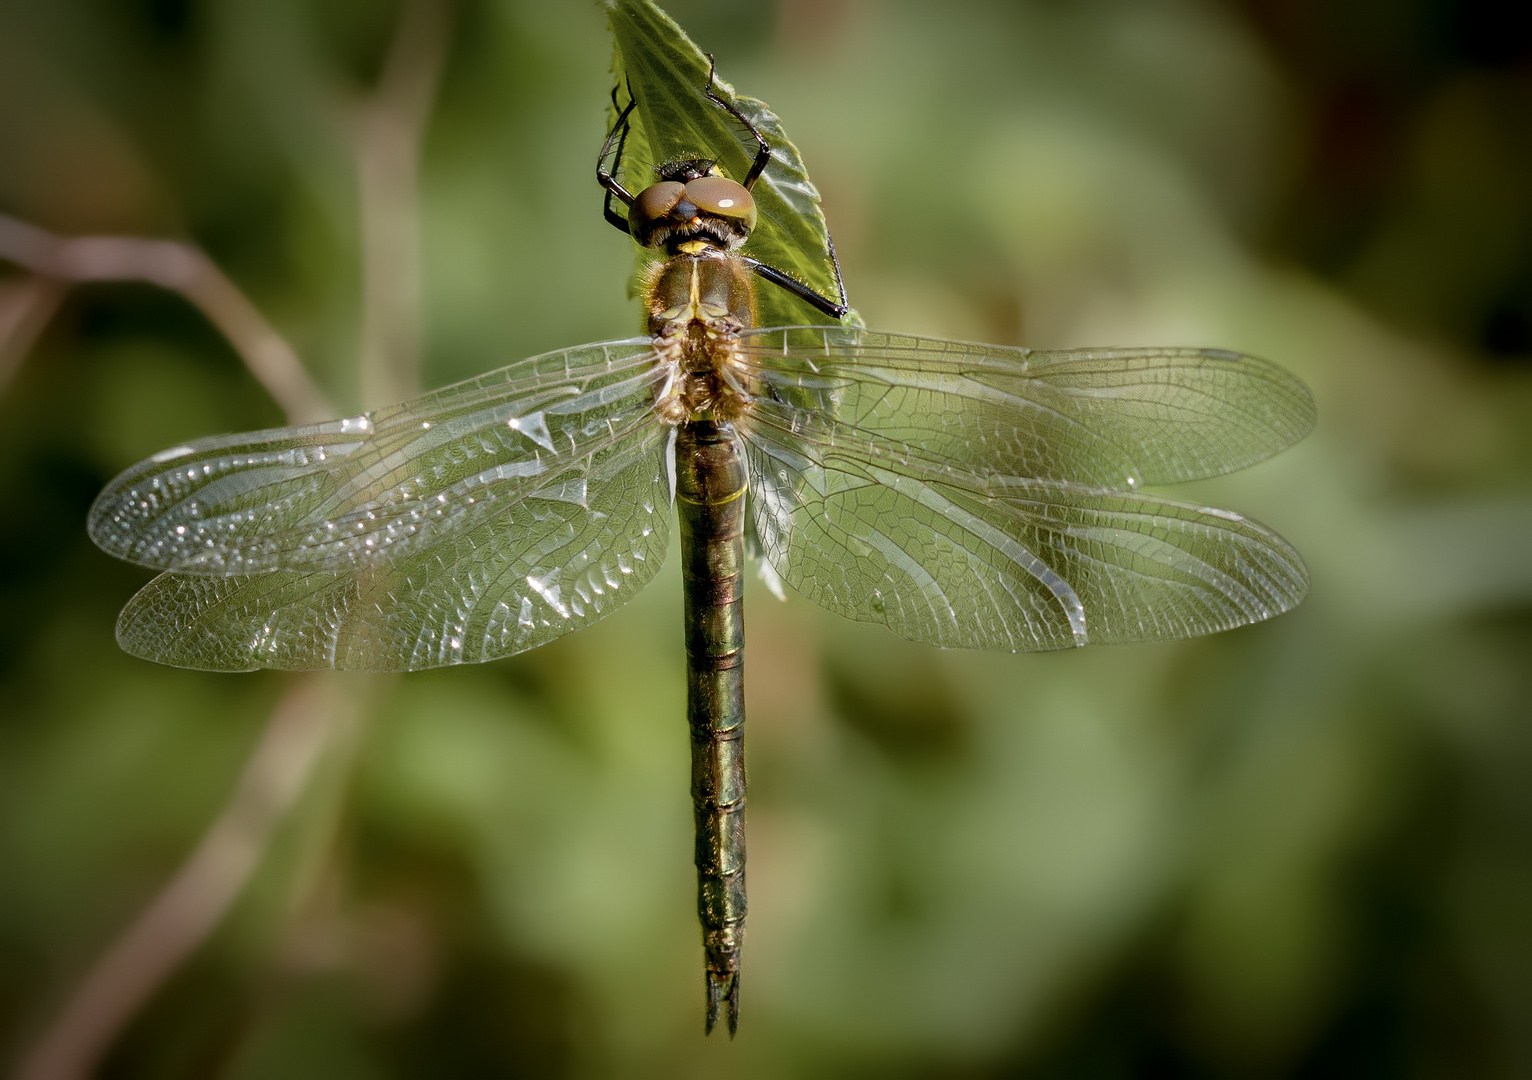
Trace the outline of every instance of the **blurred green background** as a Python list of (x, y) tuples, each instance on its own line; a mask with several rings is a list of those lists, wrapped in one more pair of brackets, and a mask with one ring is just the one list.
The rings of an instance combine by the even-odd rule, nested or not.
[[(748, 596), (751, 908), (740, 1038), (704, 1040), (675, 561), (637, 602), (596, 627), (505, 663), (404, 677), (216, 676), (159, 668), (121, 655), (111, 636), (117, 610), (149, 576), (92, 548), (83, 521), (94, 492), (128, 463), (183, 439), (285, 420), (222, 335), (182, 297), (146, 284), (91, 284), (39, 302), (39, 282), (0, 262), (0, 1055), (45, 1076), (37, 1050), (92, 1010), (82, 987), (118, 942), (117, 985), (142, 983), (98, 1069), (107, 1077), (1138, 1077), (1521, 1077), (1532, 1075), (1532, 34), (1526, 11), (1481, 0), (960, 0), (677, 0), (668, 7), (738, 89), (772, 103), (822, 190), (852, 299), (872, 327), (1028, 345), (1209, 344), (1265, 355), (1306, 378), (1320, 403), (1320, 429), (1294, 452), (1183, 495), (1257, 515), (1298, 545), (1314, 574), (1311, 598), (1276, 622), (1190, 643), (1023, 657), (931, 651), (756, 590)], [(435, 386), (544, 350), (637, 332), (630, 247), (602, 221), (592, 167), (602, 138), (611, 51), (601, 8), (589, 0), (3, 0), (0, 4), (0, 213), (55, 231), (195, 241), (269, 319), (344, 413), (412, 379)], [(209, 920), (205, 940), (177, 907), (123, 959), (122, 939), (218, 821), (228, 842), (179, 895)], [(275, 711), (310, 747), (250, 765)]]

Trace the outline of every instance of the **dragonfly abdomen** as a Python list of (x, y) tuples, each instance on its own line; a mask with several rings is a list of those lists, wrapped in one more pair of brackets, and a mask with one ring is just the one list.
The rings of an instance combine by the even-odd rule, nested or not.
[(681, 535), (688, 687), (688, 715), (692, 752), (692, 792), (695, 813), (699, 919), (702, 923), (709, 1032), (725, 1006), (731, 1035), (737, 1027), (740, 953), (746, 912), (744, 818), (745, 810), (742, 575), (746, 472), (743, 453), (730, 424), (700, 420), (679, 426), (676, 441), (676, 499)]

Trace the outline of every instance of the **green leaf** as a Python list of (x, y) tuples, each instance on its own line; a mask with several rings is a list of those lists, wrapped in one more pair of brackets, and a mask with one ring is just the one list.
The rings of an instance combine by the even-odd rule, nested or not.
[[(608, 14), (615, 41), (614, 62), (618, 101), (625, 106), (629, 92), (637, 102), (617, 178), (635, 194), (655, 181), (654, 167), (668, 161), (687, 158), (713, 158), (728, 177), (744, 179), (757, 147), (741, 124), (706, 96), (709, 61), (671, 17), (647, 0), (608, 0)], [(772, 159), (752, 190), (760, 218), (743, 252), (789, 274), (828, 298), (838, 296), (829, 236), (816, 188), (809, 179), (797, 149), (787, 137), (779, 119), (761, 100), (736, 95), (731, 85), (717, 77), (713, 93), (731, 103), (761, 131), (771, 147)], [(823, 324), (827, 316), (780, 288), (761, 282), (756, 292), (761, 325)], [(609, 126), (616, 122), (617, 109), (609, 110)], [(861, 320), (852, 312), (846, 320), (859, 326)], [(640, 260), (653, 259), (645, 251)]]

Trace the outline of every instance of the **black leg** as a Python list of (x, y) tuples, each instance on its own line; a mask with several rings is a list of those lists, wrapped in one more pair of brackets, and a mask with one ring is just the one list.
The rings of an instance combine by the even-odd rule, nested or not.
[[(837, 320), (843, 318), (849, 309), (843, 280), (833, 242), (826, 231), (827, 248), (834, 274), (838, 296), (838, 303), (823, 296), (781, 271), (746, 256), (740, 256), (761, 277), (801, 298), (822, 312)], [(743, 182), (745, 189), (750, 189), (762, 173), (771, 158), (769, 145), (763, 134), (733, 105), (713, 93), (716, 65), (713, 54), (707, 54), (710, 64), (709, 78), (705, 93), (709, 99), (727, 111), (738, 120), (758, 143), (758, 152)]]
[(709, 99), (727, 111), (738, 120), (758, 143), (758, 152), (742, 184), (747, 190), (751, 189), (763, 171), (770, 159), (770, 147), (762, 133), (733, 105), (714, 94), (713, 89), (716, 64), (713, 54), (707, 54), (710, 64), (709, 78), (705, 93)]
[(837, 319), (842, 318), (849, 309), (845, 287), (832, 237), (826, 224), (825, 234), (827, 249), (832, 265), (838, 296), (838, 312), (829, 312)]
[[(630, 233), (630, 224), (627, 216), (616, 211), (612, 204), (614, 194), (627, 195), (626, 191), (613, 179), (613, 188), (608, 188), (605, 192), (603, 202), (603, 214), (606, 221), (625, 233)], [(623, 134), (619, 140), (616, 159), (613, 165), (614, 173), (620, 164), (629, 127), (624, 125)], [(624, 204), (631, 204), (632, 197), (628, 196)]]
[[(621, 111), (605, 141), (598, 159), (597, 168), (597, 180), (604, 190), (603, 213), (606, 220), (625, 234), (630, 233), (627, 217), (616, 212), (612, 205), (613, 195), (621, 200), (624, 206), (632, 205), (634, 197), (618, 181), (614, 174), (620, 164), (629, 128), (629, 117), (637, 104), (630, 91), (630, 102)], [(610, 172), (606, 166), (606, 160), (611, 153), (614, 140), (617, 144), (617, 154)], [(616, 108), (617, 89), (614, 85), (612, 92), (613, 104)]]
[(749, 265), (758, 276), (786, 290), (832, 318), (839, 320), (844, 317), (849, 309), (845, 302), (844, 286), (840, 279), (838, 264), (835, 260), (832, 244), (830, 249), (840, 293), (840, 303), (829, 300), (782, 271), (747, 256), (735, 256)]

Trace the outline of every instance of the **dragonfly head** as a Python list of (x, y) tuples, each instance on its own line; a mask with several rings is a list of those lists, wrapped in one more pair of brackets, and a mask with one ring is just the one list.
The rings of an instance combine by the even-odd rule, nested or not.
[(744, 186), (719, 174), (714, 162), (703, 160), (683, 160), (660, 166), (660, 181), (639, 192), (628, 210), (629, 232), (643, 247), (675, 253), (683, 248), (694, 249), (698, 244), (733, 251), (743, 244), (757, 221), (754, 199)]

